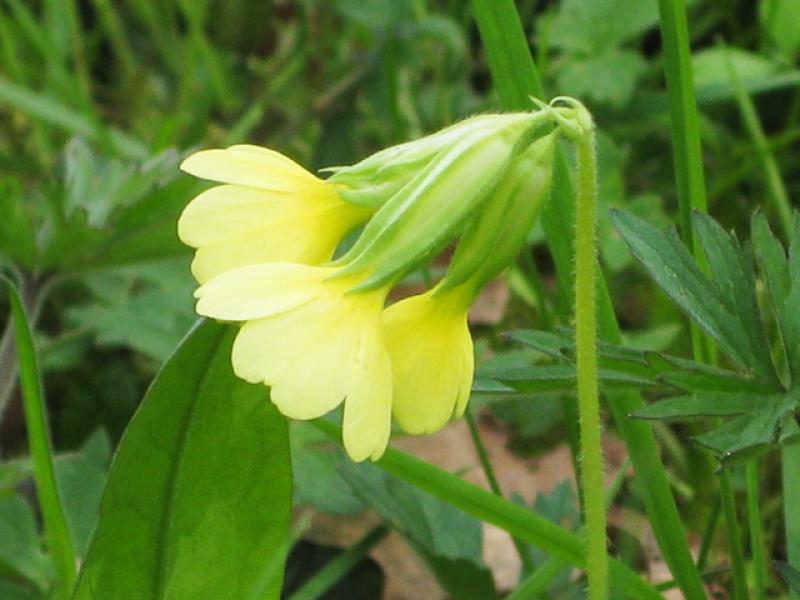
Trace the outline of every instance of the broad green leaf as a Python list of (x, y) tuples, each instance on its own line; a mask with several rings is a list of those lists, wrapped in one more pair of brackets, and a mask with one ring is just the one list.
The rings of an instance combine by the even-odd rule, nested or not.
[(19, 495), (0, 497), (0, 563), (11, 570), (19, 576), (33, 583), (40, 588), (45, 588), (52, 579), (53, 575), (52, 564), (42, 550), (37, 525), (36, 518), (30, 505)]
[[(250, 385), (236, 378), (230, 365), (230, 352), (235, 330), (208, 320), (197, 325), (160, 371), (128, 428), (115, 455), (100, 508), (100, 517), (73, 600), (108, 598), (119, 600), (208, 598), (237, 600), (247, 596), (287, 538), (291, 503), (291, 471), (286, 422), (268, 400), (264, 387)], [(278, 598), (279, 580), (264, 598)]]
[(491, 574), (482, 561), (482, 531), (480, 522), (447, 504), (384, 472), (370, 464), (355, 465), (345, 461), (340, 467), (341, 474), (361, 499), (369, 504), (382, 515), (384, 519), (405, 536), (414, 548), (426, 562), (439, 581), (455, 600), (490, 600), (497, 597)]
[(718, 393), (711, 392), (702, 394), (677, 396), (658, 401), (634, 413), (631, 417), (645, 419), (676, 419), (690, 417), (727, 416), (736, 415), (756, 410), (765, 402), (774, 402), (781, 396), (760, 396), (744, 392)]

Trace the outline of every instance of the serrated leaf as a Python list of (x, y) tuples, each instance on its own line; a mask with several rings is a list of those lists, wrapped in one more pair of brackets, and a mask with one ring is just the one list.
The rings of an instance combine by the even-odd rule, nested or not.
[(674, 419), (692, 417), (729, 416), (740, 414), (755, 410), (763, 403), (776, 401), (781, 397), (776, 395), (766, 396), (759, 396), (748, 393), (736, 393), (712, 392), (702, 394), (677, 396), (655, 402), (632, 414), (632, 417), (642, 419)]
[(573, 345), (572, 340), (564, 336), (551, 332), (536, 330), (515, 330), (507, 333), (509, 339), (526, 345), (546, 355), (556, 358), (564, 358), (563, 350)]
[(689, 315), (708, 336), (712, 338), (723, 353), (746, 372), (753, 365), (763, 365), (766, 357), (758, 355), (747, 333), (747, 325), (737, 313), (730, 299), (723, 295), (719, 287), (704, 275), (673, 229), (665, 233), (651, 226), (642, 220), (624, 212), (614, 211), (612, 218), (618, 230), (635, 256), (665, 293)]
[(721, 460), (727, 461), (736, 455), (746, 451), (773, 444), (778, 441), (780, 430), (784, 417), (796, 408), (796, 401), (786, 396), (780, 396), (769, 401), (761, 403), (756, 411), (746, 413), (732, 419), (718, 428), (694, 438), (700, 444), (710, 449), (720, 456)]
[(693, 224), (708, 261), (715, 283), (721, 291), (723, 296), (729, 298), (748, 338), (757, 360), (753, 365), (756, 377), (766, 380), (772, 379), (778, 382), (759, 312), (755, 286), (754, 260), (749, 246), (743, 249), (734, 235), (728, 233), (714, 220), (706, 214), (695, 211), (692, 215)]
[[(530, 393), (571, 393), (575, 391), (577, 383), (574, 365), (541, 365), (528, 367), (512, 367), (485, 369), (479, 370), (479, 376), (493, 379), (511, 387), (516, 391)], [(600, 369), (599, 375), (603, 387), (611, 389), (628, 388), (637, 389), (654, 385), (653, 381), (623, 372), (606, 369)]]
[[(195, 328), (163, 367), (130, 424), (115, 455), (101, 505), (100, 518), (73, 600), (93, 600), (100, 597), (118, 600), (149, 598), (162, 600), (206, 597), (235, 600), (246, 597), (287, 539), (291, 504), (291, 472), (286, 422), (268, 400), (265, 388), (248, 384), (235, 377), (230, 364), (230, 352), (235, 330), (207, 320)], [(278, 598), (281, 581), (275, 581), (265, 598)]]
[(773, 561), (773, 565), (791, 591), (797, 594), (800, 594), (800, 572), (789, 564), (779, 561)]

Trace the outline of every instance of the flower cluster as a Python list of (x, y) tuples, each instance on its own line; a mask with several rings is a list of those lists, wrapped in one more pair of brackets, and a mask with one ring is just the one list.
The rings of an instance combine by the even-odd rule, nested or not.
[[(196, 292), (198, 314), (242, 324), (232, 351), (233, 370), (240, 378), (271, 387), (271, 399), (288, 418), (315, 419), (343, 404), (343, 442), (353, 460), (376, 459), (386, 450), (393, 416), (402, 429), (411, 433), (431, 433), (465, 411), (473, 376), (473, 349), (466, 313), (483, 286), (512, 260), (529, 232), (549, 187), (555, 132), (551, 111), (481, 116), (464, 121), (431, 136), (387, 149), (354, 165), (329, 169), (333, 174), (324, 181), (277, 152), (252, 145), (202, 151), (187, 157), (181, 169), (195, 176), (222, 184), (201, 193), (186, 208), (179, 221), (180, 239), (197, 250), (191, 270), (201, 285)], [(386, 306), (388, 293), (404, 276), (424, 265), (456, 240), (457, 247), (445, 276), (426, 292)], [(352, 231), (359, 231), (355, 241), (340, 257), (334, 258), (341, 241)]]

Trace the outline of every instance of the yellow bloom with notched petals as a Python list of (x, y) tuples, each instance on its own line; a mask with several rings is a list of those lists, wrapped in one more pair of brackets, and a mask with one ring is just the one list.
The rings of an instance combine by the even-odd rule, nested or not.
[(272, 150), (255, 146), (239, 145), (223, 150), (204, 150), (190, 156), (180, 165), (183, 170), (197, 177), (225, 184), (204, 191), (190, 202), (181, 215), (178, 226), (179, 237), (184, 243), (197, 249), (192, 266), (193, 273), (200, 283), (205, 283), (217, 274), (243, 266), (267, 262), (294, 262), (306, 264), (320, 264), (330, 259), (340, 241), (349, 230), (368, 219), (372, 211), (343, 201), (338, 195), (336, 186), (318, 178), (290, 159)]
[(279, 263), (243, 266), (216, 276), (196, 291), (198, 314), (222, 320), (244, 322), (233, 346), (232, 361), (235, 373), (246, 381), (271, 385), (271, 399), (285, 416), (304, 420), (318, 418), (345, 402), (343, 421), (343, 441), (348, 454), (356, 461), (379, 458), (385, 449), (390, 435), (392, 392), (391, 367), (381, 328), (381, 314), (387, 289), (374, 289), (367, 292), (350, 292), (359, 280), (358, 276), (336, 277), (335, 267)]
[(462, 415), (468, 402), (474, 371), (473, 342), (467, 325), (467, 312), (472, 296), (458, 287), (438, 295), (435, 288), (427, 293), (403, 299), (387, 308), (383, 316), (384, 335), (392, 366), (393, 386), (393, 415), (402, 429), (411, 434), (431, 433), (441, 428), (453, 417)]

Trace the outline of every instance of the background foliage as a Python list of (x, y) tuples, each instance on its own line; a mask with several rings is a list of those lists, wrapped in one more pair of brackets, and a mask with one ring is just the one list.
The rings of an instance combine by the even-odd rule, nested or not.
[[(1, 0), (0, 9), (0, 267), (16, 281), (33, 328), (56, 451), (55, 470), (76, 554), (85, 557), (113, 449), (157, 370), (194, 323), (187, 249), (175, 238), (176, 215), (203, 185), (177, 172), (180, 158), (195, 148), (246, 142), (276, 147), (309, 167), (349, 163), (385, 146), (431, 132), (463, 117), (502, 106), (467, 0), (304, 0), (300, 1), (210, 0)], [(618, 232), (608, 209), (618, 207), (660, 229), (679, 220), (673, 167), (669, 104), (656, 0), (519, 0), (516, 5), (546, 91), (580, 97), (593, 113), (599, 127), (601, 257), (628, 351), (650, 351), (652, 370), (631, 368), (634, 358), (609, 365), (607, 386), (651, 389), (663, 397), (663, 373), (653, 352), (687, 359), (693, 348), (682, 304), (659, 277), (659, 265), (644, 264), (666, 295), (636, 266), (633, 255), (647, 263), (641, 239), (674, 246), (629, 218)], [(788, 207), (800, 197), (800, 1), (719, 2), (696, 0), (688, 3), (691, 48), (710, 215), (748, 240), (754, 210), (759, 206), (780, 241), (788, 243), (793, 228)], [(525, 252), (504, 279), (511, 296), (499, 316), (475, 326), (482, 370), (475, 397), (487, 418), (511, 432), (510, 446), (522, 456), (539, 455), (570, 440), (570, 355), (541, 342), (524, 346), (499, 334), (526, 326), (555, 332), (568, 325), (542, 228), (535, 228)], [(354, 467), (332, 451), (320, 432), (295, 423), (291, 438), (296, 504), (334, 515), (357, 515), (369, 507), (404, 538), (452, 598), (491, 598), (497, 587), (481, 555), (480, 522), (371, 466)], [(0, 598), (45, 598), (55, 577), (52, 558), (44, 551), (34, 507), (11, 333), (7, 324), (0, 348)], [(728, 586), (728, 544), (709, 527), (718, 511), (710, 455), (687, 440), (706, 431), (684, 422), (654, 425), (679, 506), (697, 550), (705, 553), (714, 585)], [(765, 317), (766, 334), (746, 321), (749, 308), (738, 306), (732, 315), (739, 325), (719, 334), (725, 369), (761, 359), (785, 318)], [(761, 514), (768, 557), (786, 559), (776, 456), (767, 454), (761, 474)], [(577, 530), (574, 496), (569, 484), (535, 500), (535, 513)], [(643, 572), (652, 558), (636, 543), (635, 518), (621, 521), (613, 537), (620, 560)], [(312, 572), (314, 545), (297, 544), (287, 572), (286, 593), (296, 591)], [(363, 561), (348, 585), (373, 599), (384, 582), (379, 569)], [(644, 514), (642, 491), (625, 476), (614, 501), (628, 515)], [(549, 584), (549, 597), (576, 597), (581, 591), (562, 564)], [(761, 278), (737, 300), (763, 304), (766, 297)], [(755, 247), (764, 256), (773, 246), (763, 226), (753, 225)], [(547, 562), (543, 554), (525, 550), (524, 573)], [(724, 453), (732, 440), (705, 433), (705, 445)], [(744, 472), (733, 471), (733, 491), (743, 497)], [(772, 573), (766, 585), (774, 595), (786, 590)], [(386, 533), (379, 528), (360, 551), (359, 558)], [(708, 300), (701, 281), (693, 291), (700, 305)], [(776, 425), (763, 435), (772, 443), (781, 432)], [(557, 369), (529, 375), (534, 363)], [(497, 395), (498, 380), (517, 393)]]

